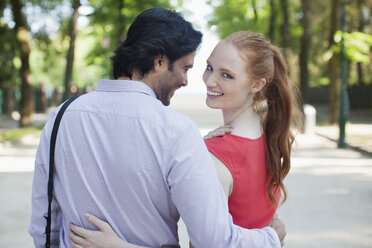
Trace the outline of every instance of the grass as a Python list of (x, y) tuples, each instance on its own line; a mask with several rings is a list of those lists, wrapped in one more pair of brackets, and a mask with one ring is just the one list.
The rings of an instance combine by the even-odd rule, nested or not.
[(0, 143), (3, 143), (7, 141), (13, 141), (20, 140), (23, 136), (41, 131), (42, 130), (44, 126), (42, 125), (43, 126), (32, 127), (20, 128), (16, 128), (4, 131), (0, 133)]

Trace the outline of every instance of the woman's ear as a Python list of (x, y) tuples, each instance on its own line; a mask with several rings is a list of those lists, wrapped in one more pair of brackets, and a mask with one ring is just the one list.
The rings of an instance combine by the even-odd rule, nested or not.
[(252, 91), (255, 93), (259, 92), (266, 84), (266, 79), (262, 78), (261, 79), (255, 80), (253, 83)]

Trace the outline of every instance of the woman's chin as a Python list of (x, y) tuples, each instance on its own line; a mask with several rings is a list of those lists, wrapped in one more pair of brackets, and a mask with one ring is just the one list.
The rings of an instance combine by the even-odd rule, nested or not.
[(220, 107), (215, 104), (213, 104), (207, 97), (206, 101), (206, 105), (210, 108), (215, 109), (222, 109)]

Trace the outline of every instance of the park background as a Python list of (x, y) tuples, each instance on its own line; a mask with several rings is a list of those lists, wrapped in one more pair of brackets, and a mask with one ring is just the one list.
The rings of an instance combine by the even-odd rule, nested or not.
[[(302, 126), (298, 132), (298, 146), (293, 155), (293, 167), (286, 183), (291, 197), (281, 208), (280, 213), (286, 223), (288, 234), (286, 247), (372, 247), (372, 73), (371, 58), (372, 0), (217, 0), (213, 1), (195, 0), (37, 0), (1, 0), (0, 5), (0, 202), (5, 203), (0, 206), (0, 247), (32, 247), (31, 240), (26, 231), (30, 210), (30, 196), (34, 154), (40, 132), (50, 112), (65, 99), (75, 94), (82, 94), (94, 90), (100, 78), (112, 78), (110, 60), (114, 49), (125, 37), (126, 31), (136, 15), (151, 7), (165, 7), (181, 12), (195, 27), (203, 32), (203, 42), (196, 56), (194, 67), (189, 73), (189, 85), (177, 91), (171, 102), (170, 107), (188, 115), (196, 121), (202, 134), (222, 123), (218, 111), (207, 108), (204, 104), (206, 92), (202, 77), (208, 56), (219, 40), (238, 30), (247, 30), (261, 34), (282, 49), (289, 66), (290, 80), (299, 87), (301, 105), (314, 107), (305, 118), (310, 121), (306, 130)], [(342, 124), (346, 122), (345, 139), (340, 139)]]

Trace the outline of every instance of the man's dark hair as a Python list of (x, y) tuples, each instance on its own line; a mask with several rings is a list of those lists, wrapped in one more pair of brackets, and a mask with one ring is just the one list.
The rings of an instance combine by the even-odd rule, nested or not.
[(137, 16), (128, 31), (126, 39), (119, 45), (115, 51), (115, 55), (111, 57), (113, 65), (113, 75), (116, 80), (122, 76), (132, 78), (133, 70), (138, 71), (142, 77), (152, 69), (155, 57), (159, 55), (165, 55), (169, 60), (170, 69), (174, 61), (195, 51), (201, 43), (202, 34), (194, 29), (191, 24), (187, 21), (177, 12), (160, 8), (152, 8), (143, 12)]

